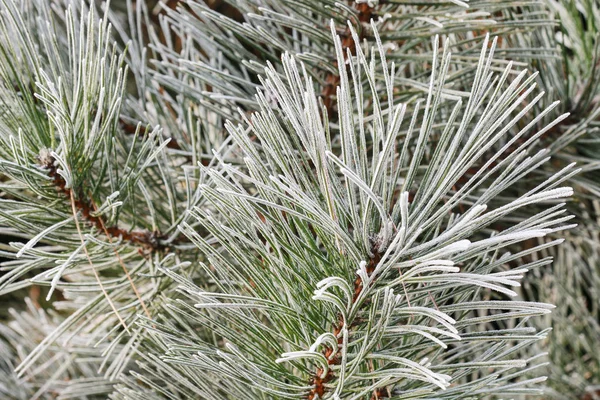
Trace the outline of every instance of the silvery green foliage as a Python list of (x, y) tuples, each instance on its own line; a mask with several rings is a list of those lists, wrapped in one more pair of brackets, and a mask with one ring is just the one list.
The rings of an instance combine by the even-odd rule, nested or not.
[(534, 352), (548, 352), (550, 364), (547, 397), (559, 399), (580, 399), (600, 390), (600, 357), (595, 349), (600, 338), (600, 315), (598, 311), (600, 286), (600, 255), (598, 245), (598, 198), (600, 194), (598, 169), (600, 165), (599, 129), (600, 125), (600, 88), (598, 79), (600, 50), (599, 6), (596, 1), (580, 0), (567, 2), (548, 1), (551, 16), (559, 21), (558, 27), (538, 30), (528, 45), (535, 46), (555, 45), (555, 57), (533, 65), (540, 70), (539, 79), (541, 86), (547, 89), (553, 97), (557, 96), (565, 100), (560, 109), (571, 113), (552, 133), (541, 140), (550, 146), (556, 165), (566, 165), (576, 161), (582, 172), (571, 178), (569, 183), (575, 187), (576, 200), (568, 209), (577, 215), (578, 227), (567, 234), (567, 244), (545, 252), (544, 256), (553, 256), (556, 260), (551, 266), (535, 271), (526, 278), (522, 294), (528, 299), (549, 302), (558, 305), (552, 314), (535, 321), (538, 327), (552, 325), (553, 333)]
[[(343, 34), (343, 47), (352, 47), (347, 22), (351, 23), (361, 41), (374, 42), (374, 33), (370, 25), (371, 18), (378, 30), (389, 60), (402, 70), (395, 85), (400, 100), (408, 102), (422, 95), (429, 72), (427, 66), (432, 54), (431, 39), (436, 33), (448, 38), (455, 54), (447, 80), (448, 89), (464, 90), (471, 78), (485, 31), (493, 31), (500, 35), (520, 31), (526, 32), (549, 23), (540, 12), (539, 4), (534, 1), (521, 1), (519, 5), (531, 8), (530, 12), (516, 13), (512, 3), (499, 0), (485, 1), (432, 1), (422, 5), (400, 0), (380, 2), (355, 1), (345, 2), (333, 1), (244, 0), (235, 2), (186, 0), (173, 7), (159, 4), (153, 9), (148, 9), (145, 2), (127, 0), (128, 15), (110, 14), (121, 41), (129, 43), (128, 61), (140, 92), (137, 105), (131, 104), (137, 114), (160, 119), (163, 126), (179, 126), (169, 132), (180, 141), (186, 128), (187, 106), (199, 109), (206, 124), (221, 127), (224, 118), (238, 122), (242, 121), (238, 108), (251, 113), (259, 107), (253, 95), (261, 85), (257, 78), (268, 62), (281, 72), (281, 55), (287, 52), (303, 62), (319, 90), (334, 95), (338, 82), (333, 41), (328, 31), (329, 21), (334, 20), (337, 32)], [(523, 54), (520, 49), (504, 46), (498, 51), (504, 59)], [(215, 11), (213, 3), (227, 3), (236, 11), (227, 15)], [(177, 95), (165, 95), (164, 91), (169, 89)], [(537, 55), (538, 49), (528, 52)], [(158, 19), (158, 27), (151, 22)], [(150, 96), (152, 102), (144, 104)]]
[[(547, 87), (553, 86), (559, 96), (569, 99), (564, 108), (571, 113), (566, 123), (563, 138), (553, 145), (561, 152), (557, 155), (566, 162), (576, 161), (582, 168), (582, 173), (572, 179), (574, 184), (581, 187), (580, 194), (589, 200), (594, 200), (600, 198), (600, 189), (598, 180), (600, 127), (600, 82), (598, 78), (600, 70), (600, 7), (596, 1), (582, 0), (564, 4), (552, 1), (551, 5), (554, 15), (560, 22), (561, 29), (556, 34), (562, 57), (554, 64), (550, 64), (540, 71), (540, 77), (544, 80), (543, 85)], [(588, 205), (589, 211), (593, 213), (592, 205)]]
[(598, 201), (593, 204), (594, 215), (587, 215), (588, 221), (566, 236), (567, 241), (565, 245), (544, 254), (554, 257), (556, 265), (551, 271), (545, 270), (538, 271), (528, 278), (529, 284), (524, 288), (529, 296), (557, 304), (551, 315), (536, 321), (538, 326), (552, 325), (553, 329), (551, 334), (536, 351), (549, 351), (549, 390), (545, 391), (548, 398), (563, 399), (580, 399), (600, 390), (600, 358), (596, 349), (600, 334), (600, 269), (598, 227)]
[(0, 398), (5, 399), (25, 400), (54, 398), (60, 393), (61, 398), (102, 398), (112, 391), (113, 383), (99, 375), (97, 371), (106, 363), (102, 353), (106, 347), (89, 345), (94, 339), (86, 334), (79, 335), (67, 342), (55, 343), (44, 352), (36, 369), (20, 376), (15, 370), (19, 363), (59, 326), (63, 319), (61, 315), (53, 311), (47, 312), (39, 308), (26, 297), (27, 310), (18, 312), (11, 308), (10, 313), (13, 318), (9, 323), (0, 325)]
[[(177, 242), (177, 226), (185, 217), (185, 209), (201, 203), (197, 189), (198, 167), (181, 167), (182, 155), (166, 151), (168, 140), (162, 138), (162, 127), (139, 123), (133, 135), (125, 135), (119, 124), (127, 73), (124, 56), (112, 38), (110, 24), (76, 2), (63, 9), (61, 4), (35, 0), (25, 2), (8, 0), (0, 2), (0, 65), (2, 113), (0, 117), (0, 170), (2, 174), (2, 198), (0, 202), (0, 224), (3, 234), (13, 237), (13, 242), (1, 247), (3, 258), (0, 293), (5, 295), (35, 284), (43, 287), (49, 300), (57, 289), (65, 299), (53, 303), (65, 318), (14, 365), (21, 378), (37, 379), (35, 373), (48, 351), (59, 343), (64, 346), (86, 332), (88, 346), (106, 345), (102, 355), (105, 365), (95, 372), (110, 382), (127, 370), (141, 332), (134, 324), (140, 313), (151, 315), (154, 299), (171, 286), (156, 272), (158, 266), (175, 266), (183, 262), (175, 248), (183, 244)], [(109, 238), (104, 231), (118, 225), (122, 233), (146, 232), (141, 238), (147, 244), (171, 249), (171, 253), (160, 255), (119, 236)], [(195, 258), (196, 252), (190, 247), (183, 257)]]
[[(17, 354), (7, 345), (10, 384), (18, 383), (23, 392), (82, 399), (93, 384), (104, 395), (118, 382), (112, 397), (132, 399), (175, 398), (305, 398), (322, 388), (324, 398), (370, 398), (377, 392), (400, 398), (467, 398), (538, 393), (542, 377), (524, 378), (538, 364), (538, 358), (521, 355), (548, 332), (529, 328), (528, 319), (550, 313), (550, 304), (510, 300), (525, 272), (549, 264), (550, 257), (520, 261), (561, 241), (551, 239), (512, 255), (509, 249), (524, 241), (543, 238), (570, 226), (562, 202), (573, 192), (562, 183), (577, 171), (570, 165), (550, 176), (548, 151), (535, 149), (536, 140), (567, 117), (553, 115), (557, 104), (541, 107), (535, 77), (502, 59), (520, 51), (487, 39), (482, 29), (512, 32), (513, 26), (530, 28), (548, 21), (525, 14), (504, 20), (512, 6), (499, 1), (444, 2), (422, 7), (396, 1), (380, 5), (372, 23), (360, 20), (357, 6), (331, 2), (236, 1), (243, 22), (222, 16), (197, 0), (163, 14), (155, 26), (143, 1), (128, 3), (126, 19), (106, 6), (103, 13), (80, 1), (4, 0), (0, 2), (0, 73), (3, 107), (0, 116), (1, 228), (16, 240), (4, 246), (0, 294), (13, 293), (34, 284), (44, 287), (49, 299), (58, 291), (65, 297), (53, 304), (60, 314), (48, 325), (43, 312), (32, 312), (30, 320), (14, 314), (18, 326), (38, 320), (45, 333), (31, 338), (25, 353)], [(7, 343), (15, 343), (13, 332), (2, 331)], [(115, 226), (119, 236), (106, 233)]]
[[(256, 96), (260, 109), (242, 124), (228, 123), (227, 128), (245, 161), (242, 168), (221, 160), (216, 168), (204, 170), (209, 179), (201, 189), (211, 207), (192, 209), (191, 214), (217, 243), (211, 243), (185, 222), (179, 227), (207, 258), (201, 265), (210, 279), (199, 285), (165, 269), (179, 284), (183, 299), (166, 303), (171, 315), (164, 315), (154, 327), (147, 349), (165, 349), (167, 355), (159, 361), (145, 355), (141, 373), (118, 388), (117, 398), (137, 398), (135, 393), (177, 392), (180, 397), (281, 399), (290, 398), (369, 398), (378, 390), (395, 398), (475, 398), (495, 394), (536, 393), (530, 386), (541, 379), (515, 383), (516, 376), (535, 366), (535, 360), (514, 358), (514, 353), (546, 335), (525, 326), (528, 318), (549, 313), (552, 305), (509, 300), (526, 270), (550, 263), (549, 257), (508, 269), (508, 264), (561, 241), (553, 241), (514, 255), (507, 251), (509, 245), (568, 228), (561, 199), (573, 193), (560, 184), (574, 172), (568, 167), (517, 198), (502, 204), (502, 193), (548, 160), (545, 150), (528, 156), (527, 151), (540, 131), (509, 154), (496, 153), (467, 184), (456, 190), (458, 179), (542, 97), (529, 98), (535, 88), (534, 78), (520, 72), (511, 78), (512, 65), (497, 74), (490, 67), (493, 51), (487, 52), (485, 42), (471, 92), (464, 99), (444, 98), (442, 88), (451, 56), (447, 49), (434, 55), (428, 92), (409, 115), (406, 104), (393, 102), (393, 94), (366, 113), (361, 98), (376, 99), (381, 87), (392, 93), (394, 76), (379, 45), (380, 64), (370, 63), (360, 47), (347, 68), (340, 68), (341, 84), (338, 94), (340, 136), (333, 138), (319, 112), (318, 100), (304, 65), (290, 55), (283, 55), (283, 75), (269, 66), (261, 83), (265, 89)], [(501, 231), (493, 230), (494, 222), (516, 215), (512, 225)], [(505, 149), (518, 140), (536, 122), (532, 122), (512, 136)], [(338, 65), (345, 65), (340, 38), (336, 39)], [(198, 334), (203, 328), (213, 332), (208, 338)], [(324, 379), (324, 393), (318, 393), (319, 379)], [(537, 213), (530, 211), (533, 204), (544, 207)], [(178, 385), (166, 382), (175, 375)], [(372, 92), (363, 91), (365, 80)]]

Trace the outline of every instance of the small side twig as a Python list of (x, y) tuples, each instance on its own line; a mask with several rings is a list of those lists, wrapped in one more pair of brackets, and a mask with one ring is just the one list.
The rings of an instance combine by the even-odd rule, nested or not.
[(375, 400), (384, 399), (390, 397), (390, 395), (387, 389), (383, 388), (379, 388), (374, 391), (370, 399), (371, 400)]
[(90, 224), (99, 230), (104, 231), (107, 236), (116, 239), (120, 237), (124, 240), (140, 246), (145, 249), (153, 251), (162, 251), (166, 249), (166, 245), (163, 241), (167, 238), (161, 232), (139, 231), (129, 231), (116, 226), (107, 226), (100, 215), (95, 215), (93, 203), (85, 198), (82, 190), (78, 190), (76, 195), (73, 188), (69, 188), (64, 178), (58, 172), (55, 160), (51, 155), (40, 159), (42, 167), (48, 170), (48, 174), (52, 179), (54, 185), (59, 192), (69, 199), (73, 198), (73, 205), (76, 210), (80, 212), (84, 219)]
[[(85, 200), (80, 189), (77, 199), (73, 189), (68, 187), (65, 180), (58, 172), (55, 159), (49, 155), (45, 155), (40, 158), (42, 168), (48, 169), (48, 174), (52, 179), (54, 185), (58, 191), (67, 197), (70, 203), (77, 230), (83, 245), (84, 241), (77, 214), (80, 213), (87, 222), (103, 232), (111, 244), (115, 238), (121, 238), (134, 244), (139, 245), (143, 248), (152, 251), (162, 251), (166, 249), (166, 245), (163, 242), (165, 236), (157, 232), (141, 231), (128, 231), (117, 226), (107, 227), (105, 222), (101, 216), (94, 214), (97, 210), (95, 203), (91, 200)], [(103, 293), (120, 322), (126, 331), (129, 332), (128, 328), (101, 282), (100, 277), (94, 266), (86, 247), (83, 247), (90, 266)], [(115, 255), (144, 311), (148, 318), (151, 318), (150, 313), (124, 263), (117, 250), (115, 249)]]
[[(336, 101), (335, 97), (337, 88), (340, 84), (340, 75), (333, 73), (328, 73), (325, 79), (325, 84), (321, 92), (321, 96), (328, 115), (331, 119), (335, 114), (335, 107)], [(352, 1), (357, 12), (357, 19), (360, 24), (369, 23), (373, 15), (373, 9), (366, 3), (357, 4)], [(343, 49), (350, 49), (351, 54), (355, 55), (356, 50), (354, 45), (359, 45), (359, 43), (354, 43), (349, 27), (347, 25), (344, 32), (341, 36), (342, 40), (341, 43)], [(359, 35), (359, 39), (363, 39), (365, 36), (365, 30), (360, 28)]]

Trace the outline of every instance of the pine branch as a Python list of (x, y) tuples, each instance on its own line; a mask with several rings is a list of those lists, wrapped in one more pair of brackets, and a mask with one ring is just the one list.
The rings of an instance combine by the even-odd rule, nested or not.
[[(558, 148), (581, 132), (561, 134), (572, 117), (555, 114), (557, 103), (545, 104), (542, 94), (535, 95), (535, 77), (512, 69), (526, 64), (503, 60), (521, 52), (542, 53), (555, 42), (526, 47), (520, 39), (548, 20), (527, 0), (516, 3), (484, 0), (427, 2), (390, 0), (373, 5), (332, 0), (263, 0), (162, 2), (161, 11), (149, 11), (144, 0), (120, 2), (122, 14), (106, 9), (122, 43), (113, 43), (107, 19), (97, 19), (84, 2), (35, 0), (0, 0), (0, 31), (14, 40), (0, 42), (0, 94), (6, 106), (0, 114), (0, 166), (8, 199), (0, 199), (0, 229), (27, 241), (0, 245), (0, 254), (11, 259), (1, 265), (0, 294), (36, 284), (63, 291), (65, 297), (53, 305), (65, 315), (49, 325), (42, 314), (29, 318), (13, 315), (19, 333), (30, 323), (48, 330), (28, 343), (0, 324), (0, 357), (9, 354), (8, 388), (31, 383), (17, 392), (24, 396), (91, 397), (90, 387), (115, 399), (205, 398), (210, 399), (347, 399), (422, 398), (451, 399), (539, 393), (537, 342), (548, 335), (544, 323), (533, 329), (532, 320), (549, 314), (551, 304), (513, 299), (524, 276), (547, 269), (563, 231), (573, 227), (563, 205), (573, 190), (562, 186), (579, 172), (570, 162), (556, 173), (545, 149), (535, 152), (550, 134), (559, 138)], [(561, 267), (578, 257), (592, 263), (595, 253), (580, 245), (559, 256)], [(2, 337), (26, 344), (25, 356), (17, 355)], [(507, 36), (490, 42), (487, 29)], [(55, 11), (68, 4), (72, 6), (64, 15)], [(124, 83), (127, 76), (135, 78), (134, 88)], [(576, 291), (569, 298), (578, 299), (588, 292)], [(323, 29), (331, 19), (332, 36)]]
[[(341, 33), (344, 47), (353, 52), (352, 39), (348, 34), (347, 23), (351, 23), (361, 39), (372, 39), (362, 25), (373, 19), (382, 32), (383, 43), (396, 49), (388, 55), (410, 72), (405, 78), (408, 85), (396, 88), (408, 100), (423, 92), (417, 81), (427, 75), (422, 61), (430, 59), (430, 44), (432, 24), (438, 34), (448, 33), (456, 37), (455, 52), (460, 60), (454, 65), (458, 70), (455, 76), (460, 81), (472, 72), (471, 63), (477, 56), (476, 40), (483, 37), (470, 35), (475, 30), (480, 33), (484, 29), (497, 30), (502, 34), (514, 31), (514, 22), (503, 19), (504, 14), (515, 13), (510, 3), (492, 2), (474, 2), (469, 6), (463, 2), (432, 2), (426, 5), (411, 3), (378, 2), (373, 8), (366, 2), (349, 1), (340, 3), (332, 0), (317, 3), (303, 2), (296, 7), (285, 0), (280, 0), (263, 7), (261, 2), (246, 0), (235, 2), (234, 10), (223, 11), (211, 3), (188, 1), (180, 3), (176, 10), (164, 6), (161, 29), (172, 31), (172, 40), (190, 45), (179, 53), (170, 43), (163, 43), (158, 35), (152, 43), (156, 69), (150, 71), (155, 81), (167, 89), (185, 93), (185, 97), (206, 105), (210, 110), (227, 119), (241, 123), (237, 108), (250, 112), (257, 109), (254, 93), (257, 87), (257, 77), (267, 63), (280, 65), (279, 57), (286, 51), (301, 57), (307, 66), (307, 72), (319, 82), (318, 90), (329, 113), (329, 117), (335, 121), (335, 88), (340, 79), (336, 70), (337, 61), (331, 59), (332, 43), (325, 27), (333, 18), (335, 25), (344, 27)], [(539, 18), (528, 19), (526, 12), (518, 28), (532, 29), (547, 22)], [(174, 76), (187, 77), (183, 85)], [(134, 32), (125, 41), (142, 35)], [(525, 0), (523, 7), (536, 3)], [(502, 50), (507, 54), (511, 53), (509, 48)], [(487, 18), (493, 14), (498, 20)]]
[(53, 156), (48, 154), (40, 156), (41, 167), (46, 169), (54, 185), (60, 193), (64, 195), (67, 199), (74, 198), (74, 203), (75, 207), (81, 214), (86, 221), (100, 231), (106, 232), (107, 236), (111, 239), (122, 240), (127, 241), (140, 246), (144, 249), (152, 251), (165, 251), (169, 245), (165, 243), (167, 236), (159, 232), (141, 231), (131, 231), (115, 226), (108, 226), (100, 215), (95, 215), (96, 208), (92, 200), (88, 200), (83, 189), (78, 190), (70, 188), (64, 178), (58, 171), (57, 163)]
[[(540, 204), (572, 194), (570, 189), (558, 187), (572, 170), (562, 171), (530, 192), (509, 201), (500, 195), (545, 161), (544, 152), (525, 160), (521, 151), (500, 161), (491, 175), (483, 167), (471, 184), (453, 193), (454, 182), (520, 120), (508, 117), (533, 92), (533, 82), (522, 73), (509, 83), (511, 65), (496, 80), (489, 66), (495, 44), (487, 55), (483, 50), (470, 100), (465, 110), (457, 99), (450, 117), (438, 113), (450, 56), (447, 46), (441, 56), (434, 52), (432, 77), (423, 110), (416, 109), (410, 122), (403, 123), (407, 107), (388, 96), (388, 105), (372, 110), (352, 109), (354, 88), (359, 98), (366, 98), (360, 81), (369, 79), (374, 100), (381, 93), (393, 93), (393, 75), (382, 59), (380, 71), (373, 68), (359, 47), (347, 76), (340, 38), (335, 38), (340, 77), (340, 136), (334, 149), (321, 118), (317, 95), (303, 65), (285, 55), (283, 76), (272, 67), (265, 69), (264, 91), (258, 94), (260, 109), (242, 126), (227, 126), (246, 163), (242, 167), (220, 162), (217, 169), (205, 169), (211, 184), (203, 186), (204, 197), (220, 211), (218, 215), (199, 207), (190, 212), (207, 235), (184, 223), (180, 228), (208, 259), (203, 268), (212, 281), (199, 287), (189, 280), (165, 270), (180, 284), (186, 300), (169, 303), (181, 327), (164, 322), (149, 345), (173, 349), (166, 366), (152, 365), (164, 373), (174, 367), (183, 381), (200, 381), (198, 393), (222, 393), (222, 398), (256, 397), (293, 398), (384, 396), (387, 391), (396, 396), (459, 398), (467, 392), (475, 396), (497, 393), (515, 377), (508, 370), (525, 368), (527, 360), (505, 358), (546, 335), (525, 327), (521, 317), (548, 313), (539, 304), (530, 309), (526, 302), (480, 302), (480, 287), (511, 297), (517, 294), (506, 286), (516, 286), (529, 263), (507, 270), (506, 265), (538, 250), (511, 255), (505, 251), (510, 245), (568, 227), (560, 205), (546, 207)], [(423, 155), (434, 129), (443, 132), (430, 158)], [(412, 136), (415, 131), (417, 147), (406, 151), (393, 144)], [(510, 221), (505, 231), (489, 233), (493, 222)], [(539, 94), (518, 113), (520, 118), (539, 101)], [(480, 318), (502, 327), (479, 329)], [(543, 210), (529, 215), (526, 206), (537, 204)], [(370, 51), (384, 59), (386, 51), (380, 46)], [(515, 347), (504, 342), (519, 337), (524, 341)], [(483, 316), (469, 314), (480, 307), (489, 309)], [(500, 368), (491, 376), (480, 368)], [(203, 329), (211, 330), (212, 337), (197, 335)], [(467, 209), (459, 215), (453, 211), (462, 204)], [(408, 190), (415, 191), (413, 202), (408, 202)], [(551, 260), (545, 259), (530, 266), (546, 265)], [(475, 369), (479, 378), (467, 379)], [(492, 346), (482, 352), (482, 341)], [(382, 115), (393, 116), (386, 125)], [(533, 123), (513, 138), (524, 135)], [(528, 391), (518, 383), (516, 391)], [(433, 128), (441, 117), (442, 127)], [(505, 314), (504, 307), (517, 307)]]
[[(32, 373), (21, 376), (14, 371), (21, 361), (58, 328), (65, 318), (64, 314), (55, 310), (35, 307), (31, 299), (24, 297), (24, 310), (8, 309), (12, 319), (9, 323), (0, 323), (0, 397), (4, 399), (19, 399), (54, 398), (61, 396), (72, 398), (105, 398), (110, 395), (115, 382), (108, 377), (99, 375), (95, 372), (102, 366), (103, 360), (102, 353), (110, 349), (105, 343), (95, 347), (90, 347), (89, 342), (95, 340), (92, 333), (82, 332), (72, 337), (68, 344), (54, 346), (47, 350), (40, 363), (43, 366)], [(78, 357), (77, 352), (86, 347), (85, 357)], [(124, 349), (123, 345), (117, 345), (117, 354)], [(116, 354), (108, 356), (113, 360)]]

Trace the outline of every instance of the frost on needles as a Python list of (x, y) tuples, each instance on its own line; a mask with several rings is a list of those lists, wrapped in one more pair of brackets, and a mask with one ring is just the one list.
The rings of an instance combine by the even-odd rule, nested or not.
[[(528, 155), (533, 140), (561, 119), (519, 142), (534, 123), (529, 123), (508, 140), (505, 135), (539, 100), (542, 94), (532, 96), (536, 84), (524, 71), (514, 75), (510, 64), (498, 74), (490, 68), (495, 44), (485, 41), (470, 93), (464, 101), (443, 91), (451, 54), (446, 49), (433, 55), (431, 76), (424, 100), (413, 107), (393, 103), (394, 75), (380, 46), (369, 51), (378, 56), (367, 59), (361, 47), (356, 47), (356, 57), (343, 53), (340, 38), (335, 39), (341, 86), (337, 90), (338, 126), (328, 126), (312, 82), (302, 64), (289, 55), (283, 55), (283, 74), (268, 66), (256, 99), (261, 109), (240, 125), (230, 123), (226, 126), (243, 160), (242, 166), (220, 160), (215, 168), (203, 168), (207, 178), (201, 189), (209, 205), (189, 210), (197, 225), (181, 224), (180, 229), (207, 257), (201, 264), (207, 278), (201, 285), (165, 269), (179, 284), (183, 299), (168, 302), (169, 312), (153, 330), (150, 320), (143, 326), (153, 332), (148, 347), (168, 349), (163, 366), (151, 365), (135, 377), (156, 390), (164, 385), (185, 395), (212, 398), (407, 398), (476, 398), (487, 394), (530, 392), (531, 380), (515, 384), (514, 377), (532, 366), (516, 352), (546, 335), (526, 326), (527, 318), (549, 312), (552, 305), (510, 300), (527, 269), (551, 262), (544, 259), (506, 269), (508, 264), (538, 250), (537, 246), (516, 255), (506, 251), (509, 245), (568, 228), (560, 199), (572, 195), (572, 189), (560, 185), (573, 172), (572, 165), (543, 181), (533, 189), (507, 201), (511, 186), (549, 160), (545, 150)], [(465, 184), (459, 179), (500, 140), (506, 141)], [(170, 369), (195, 387), (183, 388), (166, 382)], [(373, 99), (372, 112), (366, 112), (363, 99)], [(129, 388), (119, 388), (124, 396), (137, 386), (131, 379)], [(439, 105), (452, 102), (449, 115)], [(202, 330), (212, 333), (206, 338), (196, 332)], [(379, 99), (383, 87), (388, 99)], [(542, 118), (556, 103), (536, 117)], [(485, 291), (492, 300), (483, 301)]]
[[(32, 44), (27, 22), (13, 2), (4, 1), (3, 34), (17, 33), (15, 43), (2, 43), (1, 68), (3, 84), (18, 82), (18, 88), (2, 88), (9, 95), (1, 122), (1, 168), (9, 198), (1, 199), (0, 220), (3, 230), (20, 239), (3, 251), (12, 258), (0, 280), (0, 294), (11, 293), (33, 283), (67, 293), (59, 311), (46, 313), (30, 306), (28, 311), (13, 313), (13, 326), (1, 326), (0, 350), (20, 364), (0, 363), (7, 378), (0, 388), (16, 388), (26, 374), (48, 373), (60, 359), (75, 383), (61, 393), (66, 397), (87, 396), (92, 386), (116, 399), (202, 398), (211, 399), (463, 399), (538, 393), (544, 377), (534, 377), (539, 357), (523, 355), (549, 332), (530, 327), (528, 319), (549, 313), (553, 305), (513, 298), (526, 271), (549, 264), (552, 258), (527, 257), (562, 242), (559, 238), (512, 253), (513, 245), (571, 228), (563, 201), (574, 193), (564, 182), (577, 172), (573, 164), (548, 175), (549, 151), (537, 148), (537, 140), (568, 116), (552, 117), (558, 102), (537, 109), (544, 94), (536, 90), (536, 76), (494, 59), (497, 40), (484, 37), (465, 91), (448, 89), (451, 67), (450, 39), (433, 39), (426, 84), (414, 85), (419, 92), (404, 103), (397, 102), (397, 88), (406, 82), (388, 56), (373, 22), (374, 44), (366, 44), (350, 23), (343, 39), (331, 25), (336, 60), (335, 91), (324, 100), (302, 55), (282, 51), (281, 63), (268, 64), (257, 82), (247, 86), (258, 92), (252, 100), (238, 93), (216, 95), (201, 103), (208, 108), (236, 97), (251, 105), (226, 121), (227, 140), (211, 131), (213, 143), (192, 123), (187, 124), (193, 145), (188, 154), (167, 137), (181, 126), (136, 124), (132, 136), (122, 137), (123, 113), (167, 122), (174, 109), (156, 100), (159, 90), (142, 93), (144, 101), (124, 103), (127, 71), (125, 58), (145, 57), (134, 51), (129, 57), (110, 41), (110, 24), (75, 6), (63, 14), (64, 36), (59, 47), (54, 28), (39, 33), (43, 51)], [(34, 331), (25, 346), (28, 354), (16, 355), (22, 325), (45, 319), (47, 332)], [(131, 72), (138, 88), (153, 84), (139, 69)], [(198, 157), (204, 140), (214, 149), (210, 159)], [(22, 71), (10, 67), (12, 58), (25, 60)], [(41, 19), (53, 20), (50, 9), (41, 7)], [(33, 395), (42, 395), (49, 387), (42, 384)], [(534, 183), (522, 191), (524, 179)]]

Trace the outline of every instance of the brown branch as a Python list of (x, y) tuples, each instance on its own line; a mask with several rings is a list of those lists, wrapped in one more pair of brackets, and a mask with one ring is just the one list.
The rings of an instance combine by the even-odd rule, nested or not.
[[(340, 74), (328, 73), (325, 79), (325, 84), (321, 92), (321, 96), (329, 118), (332, 118), (335, 114), (335, 107), (336, 101), (335, 97), (337, 88), (340, 83)], [(356, 4), (352, 1), (357, 12), (357, 19), (360, 24), (369, 23), (373, 15), (373, 9), (366, 3)], [(355, 55), (356, 51), (355, 45), (356, 46), (360, 45), (360, 43), (354, 43), (349, 27), (346, 26), (344, 33), (340, 35), (342, 39), (341, 41), (342, 49), (349, 49), (352, 55)], [(362, 40), (365, 36), (365, 29), (360, 29), (357, 36)], [(337, 65), (336, 61), (333, 65)]]
[(124, 320), (121, 316), (119, 312), (106, 289), (103, 284), (101, 280), (97, 270), (94, 265), (92, 261), (86, 246), (80, 226), (77, 217), (77, 213), (76, 202), (73, 191), (68, 191), (71, 209), (75, 224), (82, 246), (90, 267), (93, 273), (98, 285), (109, 304), (111, 308), (117, 317), (120, 323), (128, 334), (130, 334), (130, 330)]
[(586, 393), (582, 398), (582, 400), (594, 400), (598, 398), (600, 398), (600, 390), (595, 390), (597, 391)]
[(152, 251), (163, 251), (167, 249), (167, 246), (164, 242), (166, 236), (159, 232), (151, 232), (147, 230), (141, 231), (130, 231), (116, 226), (108, 226), (100, 215), (95, 215), (95, 210), (93, 202), (86, 199), (82, 190), (76, 191), (68, 187), (66, 182), (63, 177), (59, 174), (55, 159), (51, 156), (40, 157), (41, 166), (48, 171), (48, 175), (52, 178), (53, 184), (59, 192), (63, 194), (68, 199), (73, 198), (74, 207), (83, 217), (89, 224), (104, 232), (111, 240), (121, 238), (125, 241), (141, 246), (144, 249)]
[(370, 399), (370, 400), (374, 400), (383, 399), (390, 397), (390, 395), (387, 389), (383, 388), (379, 388), (374, 391)]
[[(326, 391), (325, 384), (329, 382), (335, 377), (332, 369), (330, 367), (326, 375), (322, 378), (323, 368), (317, 368), (315, 374), (311, 379), (309, 383), (314, 386), (309, 393), (307, 397), (308, 400), (313, 400), (322, 398)], [(338, 349), (334, 349), (329, 347), (325, 348), (322, 353), (328, 361), (329, 366), (337, 365), (340, 361), (339, 355), (331, 357), (333, 353), (337, 351), (343, 344), (342, 329), (344, 325), (344, 320), (340, 314), (337, 322), (333, 325), (332, 330), (333, 335), (337, 338)], [(377, 246), (373, 245), (373, 255), (369, 260), (366, 267), (367, 274), (370, 276), (374, 271), (382, 256)], [(357, 277), (354, 282), (354, 292), (351, 304), (355, 304), (363, 288), (363, 283), (360, 277)], [(348, 330), (355, 327), (358, 321), (356, 320), (348, 325)], [(383, 389), (378, 389), (378, 391)]]

